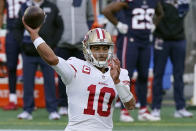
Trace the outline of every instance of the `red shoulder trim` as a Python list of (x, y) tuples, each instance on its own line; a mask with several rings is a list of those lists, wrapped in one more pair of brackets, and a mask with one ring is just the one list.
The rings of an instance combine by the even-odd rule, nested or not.
[(71, 64), (69, 65), (74, 69), (75, 73), (74, 77), (76, 77), (76, 73), (77, 71), (75, 67)]

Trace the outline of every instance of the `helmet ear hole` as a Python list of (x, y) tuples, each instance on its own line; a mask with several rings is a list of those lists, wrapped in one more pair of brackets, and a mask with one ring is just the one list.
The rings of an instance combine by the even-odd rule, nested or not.
[[(94, 65), (98, 67), (107, 67), (108, 65), (108, 60), (110, 60), (112, 58), (113, 54), (113, 45), (114, 45), (111, 39), (110, 33), (105, 30), (100, 28), (96, 28), (91, 30), (85, 35), (85, 37), (82, 43), (83, 43), (83, 53), (86, 60)], [(107, 45), (109, 49), (108, 54), (108, 56), (106, 60), (104, 61), (97, 61), (94, 57), (91, 51), (91, 46), (94, 45)]]

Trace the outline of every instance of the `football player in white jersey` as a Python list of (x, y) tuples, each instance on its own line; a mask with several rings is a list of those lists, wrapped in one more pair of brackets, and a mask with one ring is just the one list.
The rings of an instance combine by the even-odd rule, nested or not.
[(114, 103), (118, 95), (124, 104), (127, 109), (133, 109), (135, 105), (135, 100), (132, 94), (129, 89), (129, 83), (130, 79), (128, 75), (128, 71), (120, 68), (120, 64), (119, 60), (113, 58), (113, 45), (110, 34), (106, 30), (98, 28), (90, 30), (86, 35), (83, 41), (83, 51), (86, 61), (81, 60), (74, 57), (72, 57), (67, 60), (65, 60), (55, 55), (54, 53), (41, 37), (38, 34), (40, 28), (32, 29), (26, 25), (23, 18), (23, 23), (25, 27), (29, 32), (32, 40), (39, 54), (48, 64), (52, 66), (61, 77), (66, 87), (68, 98), (68, 115), (69, 121), (65, 131), (112, 131), (113, 125), (112, 117), (114, 108)]

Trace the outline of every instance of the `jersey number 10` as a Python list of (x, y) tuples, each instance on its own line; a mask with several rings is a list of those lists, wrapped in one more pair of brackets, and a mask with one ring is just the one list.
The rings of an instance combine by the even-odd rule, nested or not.
[[(106, 117), (110, 115), (111, 109), (111, 105), (115, 97), (115, 93), (114, 89), (106, 87), (103, 87), (100, 91), (98, 102), (97, 113), (101, 116)], [(88, 88), (89, 93), (90, 91), (89, 95), (87, 107), (88, 108), (84, 109), (84, 114), (93, 115), (95, 114), (95, 110), (93, 108), (94, 100), (96, 89), (96, 85), (90, 85)], [(103, 105), (104, 97), (107, 92), (108, 94), (109, 92), (110, 96), (109, 100), (107, 104), (108, 107), (106, 111), (103, 111)]]

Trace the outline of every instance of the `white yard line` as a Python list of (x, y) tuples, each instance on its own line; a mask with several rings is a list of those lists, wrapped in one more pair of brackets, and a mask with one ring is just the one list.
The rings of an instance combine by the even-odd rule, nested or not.
[(30, 129), (26, 130), (22, 129), (0, 129), (0, 131), (64, 131), (62, 130), (32, 130)]
[[(15, 130), (17, 129), (0, 129), (0, 131), (64, 131), (62, 130), (32, 130), (28, 129), (30, 130), (19, 129)], [(112, 130), (115, 131), (131, 131), (129, 130)], [(132, 129), (132, 131), (133, 131), (133, 130)]]
[(0, 129), (0, 131), (64, 131), (62, 130), (33, 130), (27, 129), (29, 130), (19, 129), (15, 130), (17, 129)]
[[(62, 130), (33, 130), (27, 129), (29, 130), (19, 129), (0, 129), (0, 131), (64, 131)], [(129, 130), (112, 130), (115, 131), (131, 131)], [(132, 131), (133, 131), (133, 130), (132, 129)]]

